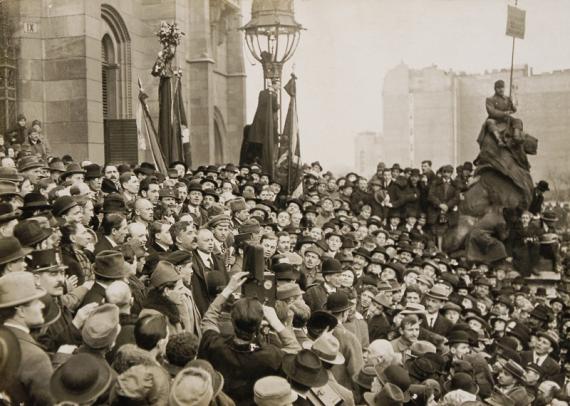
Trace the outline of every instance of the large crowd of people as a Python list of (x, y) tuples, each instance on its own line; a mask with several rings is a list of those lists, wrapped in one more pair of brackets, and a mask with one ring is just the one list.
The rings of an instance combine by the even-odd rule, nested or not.
[[(352, 172), (337, 178), (316, 162), (305, 166), (298, 197), (291, 197), (258, 165), (212, 165), (192, 168), (175, 161), (164, 174), (147, 161), (137, 165), (75, 161), (72, 156), (53, 157), (44, 146), (40, 122), (28, 129), (24, 117), (4, 143), (5, 155), (0, 160), (0, 391), (2, 404), (23, 405), (372, 405), (561, 406), (570, 404), (570, 320), (565, 237), (567, 207), (545, 204), (546, 181), (537, 182), (530, 207), (505, 217), (500, 212), (486, 234), (467, 240), (463, 249), (445, 253), (444, 237), (457, 224), (463, 193), (473, 180), (474, 166), (469, 161), (457, 168), (447, 165), (434, 171), (429, 160), (416, 169), (378, 163), (377, 172), (368, 178)], [(529, 283), (544, 271), (554, 272), (557, 281), (531, 287)]]

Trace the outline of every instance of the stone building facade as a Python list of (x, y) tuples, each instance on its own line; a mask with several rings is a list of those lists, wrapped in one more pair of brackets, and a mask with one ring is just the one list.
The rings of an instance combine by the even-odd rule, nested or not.
[[(104, 143), (111, 141), (128, 151), (133, 148), (133, 129), (136, 144), (136, 129), (133, 125), (138, 103), (139, 78), (149, 98), (147, 102), (156, 127), (158, 123), (158, 81), (150, 73), (160, 47), (156, 35), (161, 21), (176, 22), (186, 35), (177, 50), (176, 64), (183, 70), (182, 85), (186, 114), (190, 123), (193, 164), (237, 161), (245, 119), (245, 80), (241, 36), (238, 32), (241, 22), (240, 0), (6, 0), (8, 17), (14, 22), (13, 41), (17, 49), (15, 65), (16, 79), (16, 110), (25, 114), (29, 120), (40, 119), (55, 153), (71, 153), (74, 158), (103, 162), (110, 157)], [(138, 160), (144, 159), (144, 151), (138, 150)], [(121, 144), (121, 137), (128, 137), (130, 142)]]
[[(476, 75), (445, 71), (433, 66), (414, 71), (402, 63), (390, 71), (385, 77), (383, 95), (383, 113), (384, 121), (382, 158), (392, 163), (397, 162), (405, 166), (412, 165), (417, 166), (425, 159), (432, 159), (436, 168), (447, 163), (457, 165), (474, 159), (478, 154), (477, 136), (486, 117), (485, 98), (493, 94), (493, 83), (501, 78), (509, 85), (509, 70), (494, 71)], [(530, 158), (533, 176), (536, 180), (549, 177), (552, 172), (570, 172), (570, 162), (567, 158), (570, 152), (570, 70), (539, 74), (535, 74), (526, 66), (515, 68), (513, 98), (518, 110), (516, 116), (523, 120), (526, 131), (539, 139), (538, 155)]]

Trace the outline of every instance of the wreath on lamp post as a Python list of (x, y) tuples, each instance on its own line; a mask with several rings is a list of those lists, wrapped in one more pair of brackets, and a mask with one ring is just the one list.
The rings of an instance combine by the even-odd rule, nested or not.
[(176, 54), (176, 49), (185, 33), (180, 30), (176, 22), (168, 23), (162, 20), (160, 28), (156, 35), (159, 39), (161, 46), (161, 50), (158, 52), (157, 57), (152, 69), (151, 74), (156, 77), (168, 77), (173, 75), (181, 75), (181, 71), (180, 67), (175, 70), (172, 69), (172, 61)]

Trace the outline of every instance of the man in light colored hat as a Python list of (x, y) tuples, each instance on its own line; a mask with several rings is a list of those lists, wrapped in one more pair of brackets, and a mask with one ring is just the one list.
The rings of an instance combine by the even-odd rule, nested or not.
[(209, 406), (214, 394), (212, 379), (208, 372), (200, 368), (190, 367), (179, 372), (172, 383), (168, 404), (171, 406)]
[(45, 306), (40, 300), (46, 293), (46, 291), (36, 287), (34, 277), (30, 272), (12, 272), (0, 278), (0, 322), (13, 333), (15, 334), (21, 347), (22, 359), (14, 384), (7, 390), (13, 404), (51, 404), (51, 395), (49, 389), (49, 381), (53, 371), (49, 356), (30, 334), (30, 329), (41, 325), (45, 322), (42, 310)]
[(352, 390), (354, 384), (352, 378), (356, 374), (358, 373), (364, 364), (362, 346), (356, 335), (347, 329), (343, 324), (347, 322), (352, 306), (346, 293), (342, 292), (335, 292), (328, 296), (325, 308), (337, 319), (337, 324), (332, 331), (333, 335), (337, 338), (340, 344), (340, 351), (346, 361), (343, 365), (336, 365), (331, 369), (337, 382), (348, 389)]
[(453, 323), (440, 314), (440, 310), (448, 300), (447, 290), (440, 285), (435, 285), (425, 294), (426, 318), (427, 322), (425, 327), (429, 330), (439, 335), (446, 336), (451, 328), (453, 327)]
[(78, 349), (78, 353), (86, 352), (97, 356), (104, 359), (106, 354), (114, 347), (117, 338), (121, 330), (119, 312), (119, 308), (113, 304), (108, 303), (99, 306), (93, 310), (85, 322), (81, 331), (83, 341), (83, 345)]
[(348, 406), (355, 404), (352, 392), (352, 388), (347, 388), (339, 384), (332, 372), (332, 368), (336, 365), (340, 366), (345, 363), (345, 358), (340, 352), (340, 344), (338, 340), (331, 332), (325, 331), (322, 335), (313, 342), (306, 341), (303, 345), (306, 348), (310, 350), (319, 357), (328, 375), (328, 385), (343, 399), (344, 403)]
[(278, 376), (266, 376), (255, 382), (254, 389), (254, 401), (257, 406), (291, 406), (297, 400), (298, 395), (292, 391), (291, 386), (286, 379)]

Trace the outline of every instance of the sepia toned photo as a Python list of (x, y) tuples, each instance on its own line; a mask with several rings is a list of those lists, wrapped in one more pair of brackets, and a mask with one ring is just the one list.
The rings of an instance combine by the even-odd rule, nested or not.
[(570, 2), (566, 0), (0, 0), (0, 406), (569, 406), (570, 402), (570, 61)]

